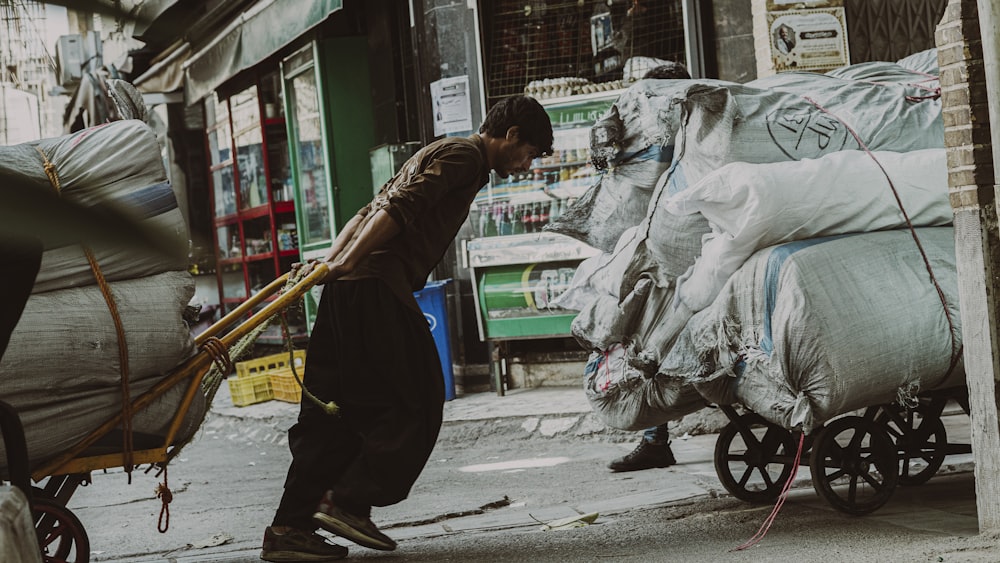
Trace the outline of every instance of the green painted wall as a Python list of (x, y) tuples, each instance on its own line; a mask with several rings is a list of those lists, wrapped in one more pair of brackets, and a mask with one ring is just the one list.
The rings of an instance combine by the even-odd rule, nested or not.
[(337, 231), (362, 207), (371, 200), (373, 192), (369, 154), (369, 150), (375, 146), (374, 119), (369, 71), (367, 38), (363, 36), (353, 37), (339, 37), (322, 40), (319, 45), (320, 61), (320, 75), (325, 96), (327, 129), (330, 135), (329, 147), (334, 179), (335, 226)]

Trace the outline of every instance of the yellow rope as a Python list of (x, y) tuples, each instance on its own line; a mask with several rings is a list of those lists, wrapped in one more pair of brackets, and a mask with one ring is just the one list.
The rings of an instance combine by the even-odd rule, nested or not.
[[(122, 400), (122, 415), (124, 468), (131, 483), (133, 465), (133, 446), (132, 419), (133, 415), (129, 387), (129, 358), (126, 335), (113, 293), (91, 249), (85, 245), (81, 244), (84, 253), (110, 312), (117, 334), (119, 354), (119, 365)], [(35, 148), (42, 158), (44, 171), (50, 183), (61, 197), (61, 185), (55, 165), (50, 162), (46, 154), (37, 144)]]

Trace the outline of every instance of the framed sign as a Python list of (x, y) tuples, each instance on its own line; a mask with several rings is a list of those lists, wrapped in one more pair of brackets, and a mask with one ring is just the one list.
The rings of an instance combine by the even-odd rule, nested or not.
[(810, 71), (825, 71), (849, 64), (849, 56), (845, 12), (844, 7), (770, 12), (767, 15), (771, 53), (775, 70), (779, 72), (795, 70)]

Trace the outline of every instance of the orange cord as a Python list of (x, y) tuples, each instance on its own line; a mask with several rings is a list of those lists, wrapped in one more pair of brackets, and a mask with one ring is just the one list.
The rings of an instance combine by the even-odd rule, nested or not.
[[(91, 249), (85, 245), (81, 245), (92, 271), (110, 312), (117, 334), (119, 354), (119, 365), (122, 399), (123, 459), (123, 467), (128, 476), (128, 481), (131, 485), (133, 467), (133, 456), (132, 409), (129, 385), (129, 357), (126, 336), (121, 318), (111, 289)], [(56, 192), (61, 196), (61, 184), (54, 164), (50, 162), (45, 153), (40, 147), (34, 146), (43, 159), (43, 167), (46, 175)]]

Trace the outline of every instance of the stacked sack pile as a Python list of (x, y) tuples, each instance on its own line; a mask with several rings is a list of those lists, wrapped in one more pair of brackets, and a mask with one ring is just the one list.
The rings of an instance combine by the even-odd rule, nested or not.
[[(936, 53), (931, 49), (895, 63), (868, 63), (842, 68), (827, 74), (787, 73), (741, 85), (713, 80), (641, 80), (627, 90), (591, 131), (594, 164), (606, 170), (597, 184), (548, 229), (573, 236), (603, 251), (583, 264), (558, 305), (579, 310), (572, 332), (581, 343), (594, 351), (585, 373), (585, 387), (593, 408), (613, 427), (639, 430), (677, 418), (711, 402), (741, 403), (779, 425), (810, 430), (836, 414), (961, 382), (956, 280), (940, 101), (936, 94)], [(913, 237), (902, 208), (917, 229)]]
[[(123, 120), (87, 129), (67, 136), (0, 148), (0, 165), (44, 190), (59, 190), (62, 197), (85, 206), (101, 206), (131, 217), (167, 247), (178, 250), (169, 256), (126, 245), (93, 244), (89, 247), (109, 287), (122, 322), (127, 347), (128, 389), (133, 400), (195, 352), (194, 342), (183, 315), (194, 293), (194, 280), (187, 271), (188, 231), (174, 192), (167, 178), (154, 132), (140, 120)], [(1, 397), (17, 409), (24, 425), (31, 466), (66, 450), (122, 409), (122, 376), (118, 333), (110, 311), (81, 244), (71, 244), (57, 248), (45, 248), (33, 291), (0, 364)], [(135, 433), (165, 435), (186, 387), (183, 382), (134, 415), (132, 428)], [(198, 393), (178, 436), (191, 435), (205, 410), (204, 397)], [(55, 175), (51, 181), (45, 169), (47, 162), (54, 166)]]

